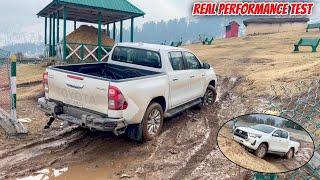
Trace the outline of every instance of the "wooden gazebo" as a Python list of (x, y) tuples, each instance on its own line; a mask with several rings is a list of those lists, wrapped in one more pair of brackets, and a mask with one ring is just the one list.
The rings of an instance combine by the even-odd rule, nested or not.
[[(107, 32), (110, 32), (109, 28), (110, 24), (113, 24), (113, 38), (115, 41), (116, 31), (116, 23), (120, 21), (120, 42), (123, 42), (123, 20), (131, 20), (131, 42), (133, 42), (134, 18), (144, 16), (144, 12), (126, 0), (54, 0), (37, 14), (37, 16), (45, 18), (45, 45), (47, 50), (46, 57), (61, 57), (61, 59), (66, 60), (75, 55), (81, 60), (85, 60), (89, 57), (93, 58), (98, 61), (104, 60), (108, 51), (110, 50), (110, 47), (103, 46), (101, 42), (102, 36), (102, 25), (107, 25)], [(96, 46), (92, 48), (88, 48), (89, 44), (78, 44), (71, 42), (67, 42), (67, 21), (73, 21), (76, 29), (76, 23), (80, 22), (98, 24), (98, 44), (90, 45), (91, 46)], [(60, 26), (59, 22), (63, 18), (63, 36), (62, 43), (60, 43)], [(83, 57), (83, 51), (87, 51), (87, 56)], [(49, 20), (49, 29), (48, 26), (48, 18)], [(82, 53), (76, 52), (81, 51)]]

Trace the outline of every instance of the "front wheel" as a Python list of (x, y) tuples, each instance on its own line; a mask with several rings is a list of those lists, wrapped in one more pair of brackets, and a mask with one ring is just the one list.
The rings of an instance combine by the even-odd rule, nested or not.
[(286, 159), (290, 159), (293, 158), (293, 154), (294, 154), (292, 147), (286, 154)]
[(143, 139), (145, 141), (149, 141), (151, 140), (160, 134), (163, 124), (164, 115), (163, 110), (160, 104), (156, 103), (152, 103), (147, 109), (143, 119), (142, 127)]
[(267, 145), (265, 144), (260, 144), (258, 148), (257, 149), (256, 151), (255, 149), (255, 155), (260, 158), (263, 158), (266, 154), (268, 150)]
[(214, 86), (210, 85), (207, 88), (206, 92), (205, 93), (205, 94), (202, 99), (202, 103), (201, 106), (203, 107), (211, 105), (216, 101), (217, 95), (216, 88), (215, 90)]

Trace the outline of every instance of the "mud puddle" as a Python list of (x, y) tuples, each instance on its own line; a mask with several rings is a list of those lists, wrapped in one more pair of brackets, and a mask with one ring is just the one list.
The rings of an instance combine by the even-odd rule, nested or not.
[(222, 123), (238, 115), (251, 111), (250, 106), (241, 100), (240, 96), (235, 93), (233, 89), (241, 84), (242, 78), (224, 78), (219, 85), (219, 100), (214, 106), (202, 109), (193, 108), (173, 118), (165, 120), (163, 132), (158, 138), (153, 141), (144, 143), (138, 143), (123, 137), (116, 137), (110, 134), (95, 132), (91, 132), (77, 128), (68, 133), (26, 146), (0, 154), (0, 179), (17, 177), (22, 178), (33, 178), (40, 177), (52, 179), (86, 179), (90, 178), (99, 179), (119, 179), (123, 178), (140, 179), (191, 179), (195, 178), (206, 179), (214, 177), (218, 179), (225, 179), (243, 176), (245, 170), (240, 171), (238, 167), (225, 158), (216, 146), (216, 138), (219, 127)]

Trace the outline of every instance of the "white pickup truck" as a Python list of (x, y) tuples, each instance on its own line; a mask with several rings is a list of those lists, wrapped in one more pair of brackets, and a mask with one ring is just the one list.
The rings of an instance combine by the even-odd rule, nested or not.
[(129, 137), (136, 140), (151, 140), (159, 134), (162, 128), (164, 118), (173, 116), (182, 111), (196, 105), (209, 105), (214, 103), (217, 95), (216, 91), (217, 79), (214, 70), (209, 64), (201, 62), (193, 53), (186, 49), (168, 46), (140, 43), (119, 43), (114, 46), (109, 55), (107, 62), (96, 63), (92, 64), (83, 64), (56, 66), (48, 67), (45, 72), (43, 81), (45, 97), (38, 99), (38, 105), (50, 118), (47, 128), (49, 127), (54, 119), (59, 119), (69, 123), (73, 123), (93, 130), (110, 131), (117, 135), (127, 132)]
[(249, 127), (239, 127), (234, 130), (233, 136), (234, 140), (243, 145), (251, 150), (253, 150), (256, 156), (262, 158), (268, 153), (276, 154), (284, 156), (288, 159), (291, 159), (298, 151), (300, 143), (290, 140), (290, 134), (289, 132), (279, 128), (263, 124), (259, 124)]

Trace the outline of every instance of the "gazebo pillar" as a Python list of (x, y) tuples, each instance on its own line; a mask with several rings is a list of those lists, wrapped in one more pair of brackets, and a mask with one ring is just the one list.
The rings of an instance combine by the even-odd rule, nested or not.
[(76, 30), (77, 26), (77, 21), (74, 21), (74, 32)]
[(67, 10), (65, 6), (63, 9), (63, 19), (64, 23), (63, 32), (63, 60), (66, 60), (67, 54), (66, 56), (67, 50), (67, 42), (66, 31), (67, 25), (66, 21), (67, 17)]
[(52, 55), (52, 17), (50, 14), (49, 21), (49, 57), (53, 56)]
[(108, 23), (107, 26), (107, 30), (106, 31), (107, 37), (110, 37), (110, 28)]
[(53, 38), (52, 43), (53, 41), (52, 45), (53, 43), (52, 52), (52, 56), (55, 56), (55, 39), (56, 41), (55, 37), (56, 39), (55, 32), (55, 18), (56, 14), (54, 12), (53, 15)]
[(44, 37), (45, 47), (47, 44), (47, 17), (45, 17), (45, 30), (44, 35), (45, 33)]
[(99, 12), (98, 17), (98, 57), (97, 57), (99, 62), (100, 60), (101, 62), (101, 52), (102, 54), (101, 49), (102, 51), (101, 46), (102, 37), (101, 33), (102, 19), (102, 17), (101, 12)]
[(60, 21), (59, 23), (60, 19), (59, 20), (60, 15), (59, 10), (57, 12), (57, 44), (59, 44), (60, 38)]
[(134, 19), (135, 18), (131, 17), (131, 34), (130, 38), (131, 42), (133, 42), (133, 38), (134, 24)]
[(120, 42), (123, 42), (123, 20), (121, 20), (120, 23)]
[(115, 40), (116, 34), (116, 23), (114, 21), (113, 26), (113, 39), (115, 42), (116, 38)]

